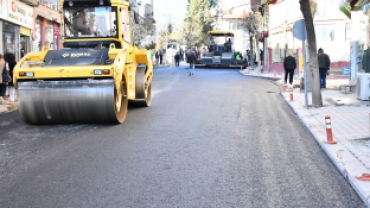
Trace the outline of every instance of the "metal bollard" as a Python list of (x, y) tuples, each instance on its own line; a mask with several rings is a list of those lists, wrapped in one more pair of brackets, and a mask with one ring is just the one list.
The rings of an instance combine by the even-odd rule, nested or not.
[(326, 125), (327, 137), (327, 141), (325, 141), (325, 144), (335, 144), (338, 142), (333, 140), (332, 131), (331, 119), (330, 116), (326, 116), (325, 119)]

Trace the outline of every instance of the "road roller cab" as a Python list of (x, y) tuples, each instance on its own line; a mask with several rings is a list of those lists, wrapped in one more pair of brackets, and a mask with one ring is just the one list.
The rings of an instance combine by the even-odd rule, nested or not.
[(121, 123), (125, 120), (129, 100), (133, 105), (146, 106), (151, 105), (151, 85), (153, 73), (153, 67), (146, 50), (139, 50), (134, 43), (134, 33), (130, 25), (129, 5), (125, 0), (74, 0), (61, 2), (63, 22), (63, 50), (50, 50), (46, 45), (40, 52), (31, 52), (21, 59), (14, 69), (14, 83), (18, 90), (18, 101), (19, 111), (24, 121), (31, 124), (68, 123)]

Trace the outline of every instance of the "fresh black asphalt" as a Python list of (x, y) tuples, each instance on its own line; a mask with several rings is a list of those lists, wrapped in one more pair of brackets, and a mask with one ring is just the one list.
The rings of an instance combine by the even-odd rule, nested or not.
[(29, 126), (24, 123), (17, 112), (0, 114), (0, 208), (13, 207), (126, 207), (139, 208), (158, 207), (163, 208), (186, 207), (315, 207), (364, 207), (363, 203), (357, 195), (278, 93), (279, 89), (272, 81), (240, 75), (237, 69), (196, 69), (195, 76), (189, 78), (185, 66), (154, 69), (152, 106), (148, 108), (130, 108), (126, 121), (120, 125), (79, 125)]

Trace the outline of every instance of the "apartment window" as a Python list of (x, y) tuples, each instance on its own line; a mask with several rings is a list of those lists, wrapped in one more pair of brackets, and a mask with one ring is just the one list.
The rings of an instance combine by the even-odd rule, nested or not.
[(230, 23), (230, 30), (234, 30), (233, 31), (239, 30), (238, 29), (237, 23)]
[(351, 23), (346, 23), (346, 29), (345, 36), (346, 40), (349, 40), (350, 42), (351, 38)]

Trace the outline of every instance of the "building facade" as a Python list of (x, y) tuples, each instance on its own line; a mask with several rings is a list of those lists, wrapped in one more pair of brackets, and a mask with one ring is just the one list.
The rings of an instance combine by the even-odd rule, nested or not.
[(35, 11), (33, 7), (22, 2), (15, 0), (0, 0), (0, 54), (10, 53), (14, 54), (17, 61), (27, 52), (31, 51), (31, 41), (30, 43), (31, 32), (34, 28), (34, 23)]
[(58, 50), (62, 48), (61, 29), (61, 16), (59, 12), (59, 1), (41, 0), (39, 6), (35, 10), (35, 26), (32, 32), (32, 51), (40, 51), (43, 46), (47, 46), (52, 50)]
[[(296, 73), (303, 73), (303, 45), (302, 41), (296, 38), (293, 32), (293, 27), (303, 16), (300, 7), (299, 1), (291, 0), (278, 0), (272, 3), (269, 3), (268, 8), (269, 19), (268, 26), (268, 35), (267, 42), (264, 46), (265, 54), (267, 55), (263, 70), (267, 71), (284, 72), (283, 63), (285, 58), (289, 52), (293, 52), (294, 57), (297, 59), (297, 66)], [(316, 12), (314, 16), (314, 25), (317, 44), (317, 49), (321, 48), (331, 57), (331, 69), (341, 69), (346, 66), (350, 66), (350, 54), (349, 50), (350, 46), (350, 39), (346, 31), (350, 26), (351, 20), (337, 9), (332, 8), (338, 8), (342, 0), (322, 0), (316, 1), (317, 5)]]

